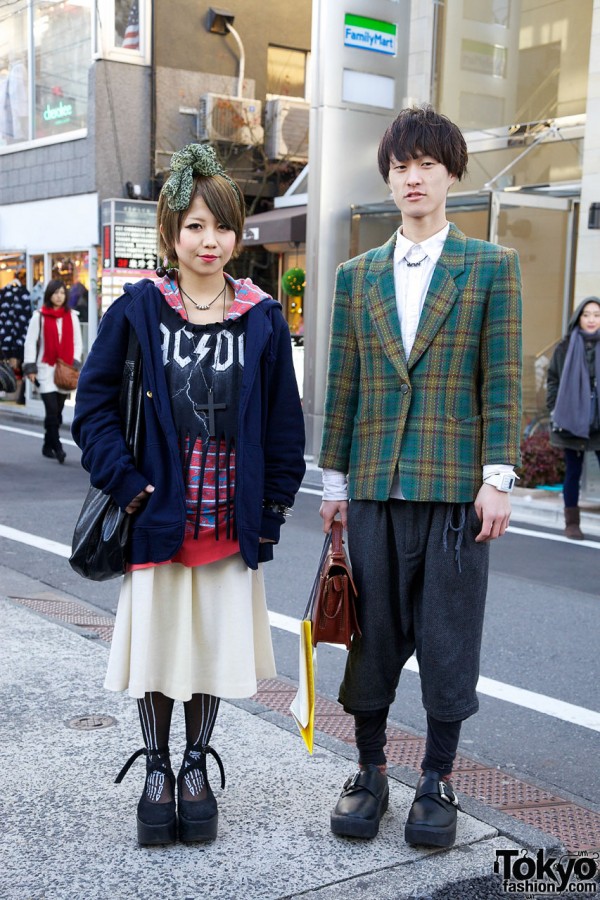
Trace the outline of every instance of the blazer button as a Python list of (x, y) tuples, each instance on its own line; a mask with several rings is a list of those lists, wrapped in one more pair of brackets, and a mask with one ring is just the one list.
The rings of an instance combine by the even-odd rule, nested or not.
[(400, 388), (401, 393), (405, 395), (409, 392), (409, 385), (403, 382)]
[(151, 390), (149, 390), (146, 392), (146, 396), (151, 399), (153, 396), (153, 394)]

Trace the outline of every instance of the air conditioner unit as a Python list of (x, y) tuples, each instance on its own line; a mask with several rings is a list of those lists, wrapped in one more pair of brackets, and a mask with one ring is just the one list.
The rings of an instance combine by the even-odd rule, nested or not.
[(291, 161), (306, 162), (308, 158), (309, 116), (310, 105), (307, 101), (286, 97), (268, 100), (266, 104), (265, 129), (265, 149), (268, 159), (287, 159)]
[(258, 100), (247, 98), (237, 98), (227, 95), (208, 93), (200, 97), (198, 117), (198, 140), (219, 141), (249, 146), (261, 144), (263, 140), (263, 129), (261, 125), (262, 104)]

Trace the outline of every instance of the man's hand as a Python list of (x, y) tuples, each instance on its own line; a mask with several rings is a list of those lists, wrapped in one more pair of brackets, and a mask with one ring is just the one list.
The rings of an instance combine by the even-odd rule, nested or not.
[(125, 510), (126, 513), (131, 514), (136, 513), (148, 499), (150, 495), (156, 489), (150, 484), (148, 484), (143, 491), (134, 497)]
[(498, 491), (493, 485), (483, 484), (479, 491), (475, 501), (475, 508), (481, 523), (481, 530), (475, 539), (478, 542), (486, 542), (497, 538), (503, 535), (508, 527), (511, 512), (510, 493)]
[(347, 529), (348, 500), (343, 501), (322, 501), (320, 509), (320, 514), (323, 520), (323, 531), (327, 534), (331, 530), (332, 524), (338, 513), (339, 513), (343, 528)]

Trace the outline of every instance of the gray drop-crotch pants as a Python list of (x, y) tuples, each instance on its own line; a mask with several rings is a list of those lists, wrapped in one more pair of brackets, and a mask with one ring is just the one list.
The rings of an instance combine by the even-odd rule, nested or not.
[(358, 616), (362, 637), (353, 641), (338, 699), (350, 713), (380, 710), (393, 702), (403, 666), (415, 650), (419, 664), (423, 704), (426, 711), (437, 720), (451, 722), (464, 719), (478, 711), (478, 702), (476, 694), (488, 572), (489, 544), (474, 542), (481, 525), (473, 504), (454, 504), (392, 500), (386, 502), (354, 500), (349, 504), (348, 549), (358, 593)]

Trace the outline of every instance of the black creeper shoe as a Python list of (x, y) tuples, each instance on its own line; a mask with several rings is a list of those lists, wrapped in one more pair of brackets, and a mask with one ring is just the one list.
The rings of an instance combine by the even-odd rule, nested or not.
[[(179, 835), (181, 842), (208, 842), (216, 839), (218, 827), (218, 809), (216, 799), (208, 781), (206, 767), (207, 755), (211, 755), (216, 760), (221, 776), (221, 789), (225, 788), (225, 775), (222, 762), (216, 751), (209, 744), (197, 749), (187, 746), (177, 779)], [(193, 800), (183, 799), (184, 787), (184, 779), (189, 790), (198, 793), (198, 798)]]
[[(149, 755), (145, 746), (131, 755), (114, 782), (120, 783), (134, 761), (140, 756), (146, 755), (146, 782), (137, 809), (137, 842), (142, 846), (174, 843), (177, 836), (177, 823), (175, 797), (175, 777), (170, 764), (168, 747), (156, 751)], [(159, 801), (166, 782), (170, 783), (172, 796), (172, 800), (161, 803)]]
[(358, 771), (345, 782), (336, 806), (331, 814), (331, 831), (338, 835), (370, 839), (377, 835), (381, 818), (387, 809), (389, 801), (389, 791), (387, 775), (381, 772), (377, 766), (370, 764)]
[(405, 840), (410, 844), (446, 848), (451, 847), (456, 841), (457, 812), (460, 808), (458, 800), (450, 782), (444, 781), (439, 773), (432, 770), (425, 770), (419, 780), (405, 827)]

